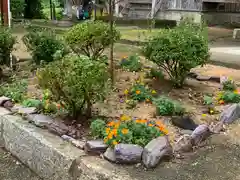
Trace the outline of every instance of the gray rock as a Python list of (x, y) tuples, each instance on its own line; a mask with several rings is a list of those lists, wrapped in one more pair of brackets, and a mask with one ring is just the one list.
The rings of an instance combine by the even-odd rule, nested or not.
[(70, 141), (74, 146), (80, 149), (84, 150), (84, 147), (86, 143), (85, 141), (77, 140), (74, 139)]
[(191, 136), (192, 143), (193, 145), (197, 145), (203, 141), (207, 139), (206, 138), (210, 136), (210, 131), (209, 127), (205, 124), (201, 124), (203, 125), (199, 125), (193, 132)]
[(105, 159), (111, 162), (116, 162), (116, 158), (115, 154), (114, 149), (109, 147), (106, 151), (103, 156), (104, 156)]
[(2, 107), (0, 107), (0, 116), (12, 114), (12, 112)]
[(61, 137), (63, 140), (71, 142), (71, 141), (75, 140), (75, 139), (67, 135), (62, 135)]
[(41, 114), (31, 114), (27, 115), (27, 117), (28, 121), (32, 123), (38, 127), (42, 128), (46, 128), (53, 123), (53, 119), (49, 116), (48, 116)]
[(193, 131), (191, 130), (181, 130), (181, 134), (186, 135), (191, 135)]
[(7, 101), (3, 103), (3, 107), (9, 110), (11, 110), (12, 107), (13, 109), (14, 105), (12, 101)]
[(11, 101), (11, 98), (5, 97), (6, 96), (1, 96), (0, 99), (0, 106), (4, 106), (2, 105), (7, 101)]
[(24, 115), (31, 114), (35, 114), (37, 112), (37, 108), (33, 107), (24, 107), (20, 105), (15, 105), (12, 109), (11, 107), (11, 111), (15, 113), (23, 114)]
[(134, 164), (139, 163), (141, 162), (141, 158), (143, 150), (143, 148), (141, 146), (132, 144), (117, 144), (114, 149), (115, 156), (116, 158), (116, 162), (122, 164)]
[(211, 124), (210, 128), (209, 126), (210, 132), (215, 133), (217, 133), (215, 134), (222, 132), (220, 131), (224, 130), (224, 123), (221, 121), (216, 124)]
[(48, 126), (48, 130), (53, 133), (57, 135), (61, 136), (68, 133), (69, 129), (68, 126), (66, 126), (63, 122), (59, 121), (56, 121), (52, 123)]
[(210, 77), (210, 81), (211, 81), (215, 82), (220, 83), (220, 76), (212, 76)]
[(95, 155), (99, 155), (103, 153), (107, 150), (108, 146), (101, 140), (89, 140), (91, 141), (87, 141), (84, 147), (85, 152)]
[(172, 156), (173, 152), (172, 147), (169, 142), (168, 138), (165, 136), (161, 136), (155, 139), (154, 139), (150, 142), (145, 147), (143, 151), (142, 158), (143, 164), (148, 168), (153, 168), (157, 166), (161, 160), (162, 160), (166, 157), (168, 157)]
[(192, 151), (193, 147), (191, 140), (191, 136), (189, 135), (184, 135), (180, 137), (176, 142), (173, 147), (174, 151), (175, 152), (180, 153), (184, 153)]
[(209, 81), (210, 79), (210, 77), (209, 76), (205, 76), (199, 75), (195, 78), (199, 81)]
[(229, 124), (238, 119), (239, 117), (240, 119), (240, 105), (238, 104), (231, 104), (233, 105), (229, 106), (223, 110), (223, 111), (220, 115), (220, 121), (221, 121), (225, 124)]

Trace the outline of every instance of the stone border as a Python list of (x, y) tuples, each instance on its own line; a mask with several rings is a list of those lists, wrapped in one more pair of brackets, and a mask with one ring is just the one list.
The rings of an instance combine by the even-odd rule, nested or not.
[(52, 134), (46, 130), (37, 127), (25, 120), (19, 116), (9, 115), (13, 113), (1, 107), (0, 110), (0, 134), (1, 132), (0, 141), (2, 146), (37, 174), (44, 179), (59, 180), (97, 180), (101, 179), (108, 180), (132, 180), (132, 178), (122, 169), (113, 165), (107, 161), (103, 160), (98, 157), (92, 156), (87, 156), (84, 151), (77, 148), (57, 136)]

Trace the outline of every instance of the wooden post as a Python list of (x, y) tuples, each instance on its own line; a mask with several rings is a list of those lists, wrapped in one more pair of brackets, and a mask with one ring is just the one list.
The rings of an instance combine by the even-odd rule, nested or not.
[(2, 0), (2, 4), (0, 5), (2, 5), (1, 10), (4, 12), (1, 12), (3, 16), (3, 23), (5, 26), (9, 26), (9, 3), (8, 5), (9, 1), (7, 0)]

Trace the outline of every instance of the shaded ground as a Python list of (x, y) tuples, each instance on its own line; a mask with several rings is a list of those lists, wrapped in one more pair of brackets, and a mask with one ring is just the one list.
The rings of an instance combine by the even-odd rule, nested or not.
[(39, 180), (41, 179), (30, 170), (25, 166), (23, 165), (9, 154), (0, 148), (0, 179), (3, 180)]
[(184, 160), (176, 160), (176, 162), (168, 163), (164, 163), (160, 164), (158, 168), (152, 171), (143, 170), (143, 168), (129, 167), (128, 171), (130, 175), (138, 180), (200, 180), (240, 180), (240, 157), (239, 153), (240, 147), (232, 144), (226, 141), (224, 135), (215, 135), (208, 143), (209, 145), (197, 151), (189, 157)]

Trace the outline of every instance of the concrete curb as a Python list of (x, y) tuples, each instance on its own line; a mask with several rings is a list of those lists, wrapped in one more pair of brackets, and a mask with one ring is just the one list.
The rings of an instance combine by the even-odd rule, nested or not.
[(4, 108), (0, 108), (0, 132), (1, 134), (0, 139), (1, 145), (5, 147), (10, 153), (19, 159), (22, 163), (26, 165), (43, 179), (58, 180), (129, 180), (135, 180), (124, 169), (98, 157), (88, 156), (81, 150), (75, 147), (69, 143), (43, 129), (38, 128), (24, 120), (20, 116), (8, 115), (12, 113)]

